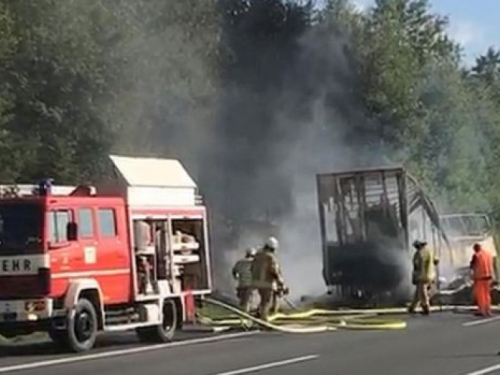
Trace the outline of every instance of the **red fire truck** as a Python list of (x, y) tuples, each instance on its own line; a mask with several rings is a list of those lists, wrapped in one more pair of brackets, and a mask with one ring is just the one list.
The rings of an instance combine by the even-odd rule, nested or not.
[(165, 342), (170, 340), (186, 319), (186, 301), (191, 301), (211, 292), (212, 288), (206, 210), (197, 194), (197, 186), (179, 161), (169, 159), (137, 158), (110, 155), (111, 178), (95, 186), (61, 187), (44, 183), (32, 186), (21, 185), (13, 189), (5, 189), (0, 201), (0, 335), (8, 338), (45, 330), (54, 342), (78, 353), (93, 348), (98, 332), (135, 330), (140, 340), (147, 342)]

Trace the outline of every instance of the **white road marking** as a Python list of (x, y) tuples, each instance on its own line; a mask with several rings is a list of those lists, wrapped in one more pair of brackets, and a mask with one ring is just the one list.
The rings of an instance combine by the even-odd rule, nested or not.
[(496, 317), (491, 317), (483, 319), (466, 322), (462, 324), (465, 327), (475, 326), (477, 325), (486, 324), (495, 321), (500, 320), (500, 316), (494, 316)]
[(309, 356), (298, 357), (290, 359), (259, 365), (221, 373), (213, 374), (214, 375), (237, 375), (251, 373), (269, 369), (293, 364), (313, 360), (319, 358), (319, 355), (307, 355)]
[(483, 369), (472, 372), (463, 375), (484, 375), (492, 373), (495, 371), (500, 370), (500, 364), (497, 364)]
[(24, 364), (0, 367), (0, 373), (4, 373), (17, 371), (28, 370), (42, 367), (46, 367), (65, 364), (94, 360), (111, 357), (115, 357), (145, 352), (176, 347), (220, 341), (243, 337), (253, 335), (259, 333), (258, 331), (254, 331), (250, 332), (246, 332), (222, 335), (218, 336), (181, 341), (170, 343), (119, 350), (103, 352), (95, 354), (90, 354), (64, 358), (51, 360), (42, 361)]

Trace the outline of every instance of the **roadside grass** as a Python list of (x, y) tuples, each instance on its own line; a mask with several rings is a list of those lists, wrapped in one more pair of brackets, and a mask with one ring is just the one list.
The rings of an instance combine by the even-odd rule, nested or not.
[(46, 333), (41, 332), (37, 332), (30, 335), (22, 336), (18, 336), (11, 339), (6, 338), (0, 335), (0, 345), (4, 345), (5, 346), (10, 345), (14, 345), (31, 344), (38, 343), (42, 341), (45, 341), (48, 337)]
[(211, 305), (207, 303), (203, 303), (199, 309), (198, 310), (199, 314), (203, 316), (211, 319), (215, 319), (230, 318), (237, 317), (235, 314), (221, 307), (213, 305)]

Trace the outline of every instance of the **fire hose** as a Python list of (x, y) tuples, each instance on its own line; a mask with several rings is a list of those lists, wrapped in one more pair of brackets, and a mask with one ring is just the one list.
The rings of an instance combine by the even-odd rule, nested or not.
[[(208, 304), (227, 310), (229, 314), (215, 318), (197, 312), (197, 318), (199, 323), (222, 330), (236, 328), (250, 329), (257, 326), (269, 330), (287, 333), (315, 333), (342, 330), (401, 330), (407, 328), (407, 322), (401, 318), (395, 318), (394, 315), (407, 315), (407, 308), (337, 309), (339, 310), (312, 309), (287, 313), (280, 313), (270, 316), (269, 320), (265, 321), (242, 311), (236, 307), (212, 298), (207, 297), (202, 300)], [(469, 313), (476, 310), (476, 306), (458, 305), (430, 306), (430, 312)], [(500, 313), (500, 306), (492, 306), (492, 311)]]
[(223, 316), (216, 318), (212, 318), (198, 313), (198, 321), (203, 324), (211, 326), (228, 327), (241, 327), (248, 329), (257, 326), (270, 330), (288, 333), (314, 333), (332, 331), (341, 329), (352, 330), (399, 330), (407, 328), (407, 324), (403, 319), (387, 318), (381, 318), (376, 316), (383, 314), (392, 313), (385, 310), (336, 310), (314, 309), (286, 314), (280, 313), (271, 316), (268, 321), (257, 318), (230, 305), (212, 298), (205, 298), (204, 300), (207, 304), (216, 306), (225, 310), (233, 315)]

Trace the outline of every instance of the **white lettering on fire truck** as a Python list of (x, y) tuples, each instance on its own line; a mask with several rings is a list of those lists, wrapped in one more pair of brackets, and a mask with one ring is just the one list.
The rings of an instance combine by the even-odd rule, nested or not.
[(0, 276), (8, 276), (31, 275), (37, 274), (39, 269), (40, 268), (49, 266), (48, 259), (48, 255), (45, 255), (40, 255), (12, 256), (0, 257)]

